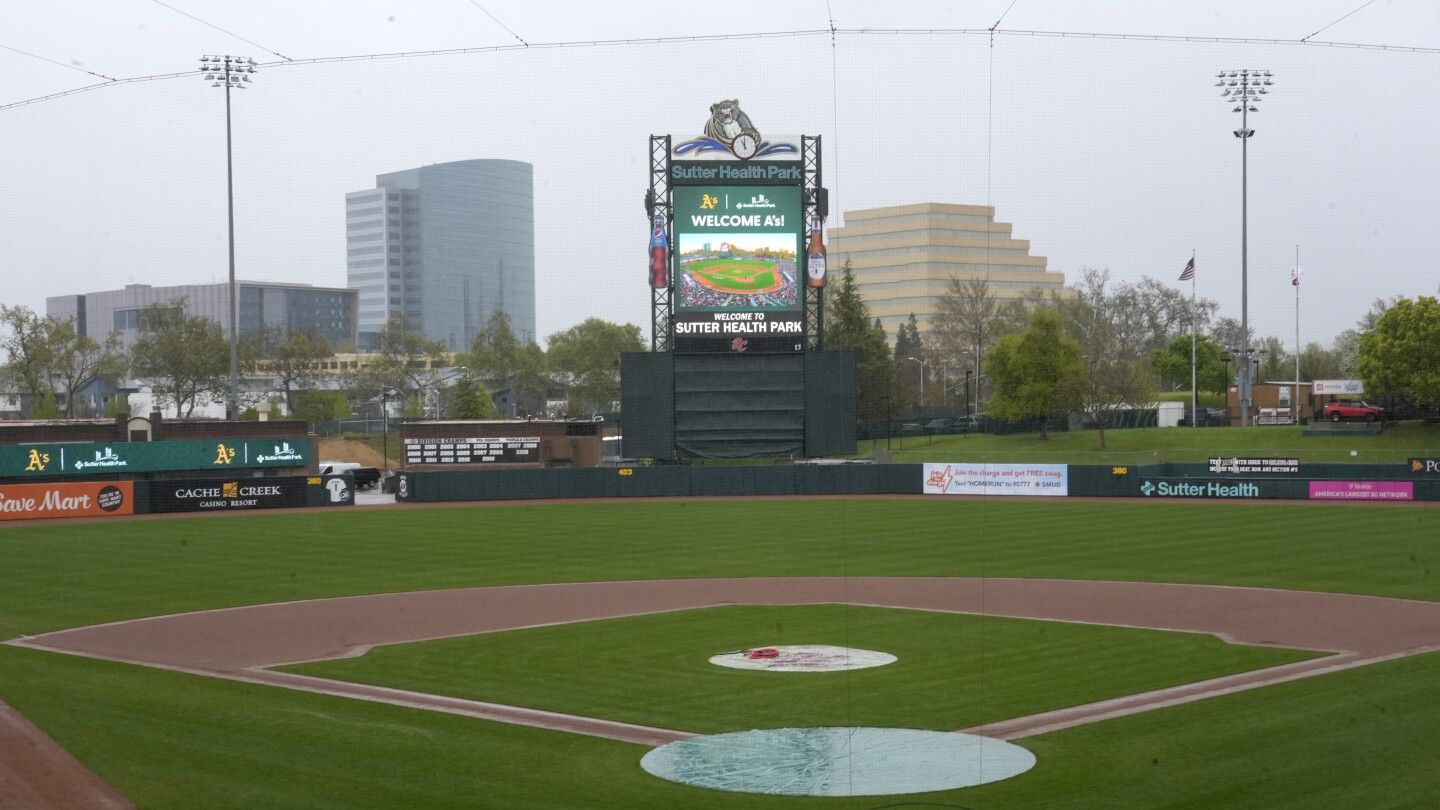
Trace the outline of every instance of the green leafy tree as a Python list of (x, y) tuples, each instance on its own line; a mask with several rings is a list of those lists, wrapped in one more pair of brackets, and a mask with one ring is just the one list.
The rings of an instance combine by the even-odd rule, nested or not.
[(1252, 348), (1259, 350), (1259, 365), (1257, 381), (1290, 381), (1295, 374), (1294, 354), (1285, 347), (1284, 342), (1279, 337), (1269, 336), (1252, 342)]
[(921, 365), (908, 358), (927, 359), (927, 354), (919, 333), (917, 316), (913, 312), (897, 329), (893, 353), (899, 399), (924, 405), (918, 401), (919, 382), (921, 371)]
[(141, 312), (139, 334), (131, 350), (131, 364), (136, 376), (150, 385), (157, 403), (173, 405), (177, 416), (190, 416), (198, 405), (225, 399), (228, 389), (229, 345), (218, 322), (205, 317), (185, 315), (179, 302), (152, 305)]
[(324, 335), (312, 329), (292, 329), (287, 326), (266, 327), (248, 338), (247, 342), (256, 364), (256, 370), (272, 378), (277, 392), (282, 396), (287, 409), (296, 414), (298, 407), (298, 397), (301, 391), (314, 385), (325, 372), (323, 364), (334, 357), (334, 349)]
[(549, 389), (549, 380), (546, 374), (544, 352), (533, 342), (521, 343), (514, 334), (508, 315), (503, 311), (495, 310), (484, 329), (477, 333), (470, 350), (460, 361), (493, 391), (509, 386), (516, 400), (543, 401)]
[[(1155, 373), (1164, 386), (1172, 390), (1188, 390), (1191, 383), (1191, 338), (1186, 335), (1176, 337), (1152, 355), (1151, 360)], [(1195, 342), (1196, 376), (1199, 390), (1224, 394), (1227, 385), (1226, 368), (1223, 350), (1214, 340), (1200, 335)]]
[[(1087, 382), (1086, 366), (1080, 344), (1066, 333), (1062, 319), (1053, 309), (1041, 308), (1032, 313), (1024, 330), (1001, 338), (991, 350), (985, 362), (985, 369), (993, 385), (990, 412), (1005, 419), (1015, 421), (1027, 418), (1047, 419), (1064, 415), (1082, 402)], [(1048, 438), (1042, 424), (1041, 438)]]
[(1304, 347), (1300, 354), (1300, 381), (1310, 381), (1321, 379), (1341, 379), (1347, 372), (1343, 369), (1341, 354), (1336, 348), (1328, 349), (1316, 342), (1311, 342)]
[(449, 417), (460, 419), (493, 419), (499, 416), (488, 386), (473, 374), (466, 374), (459, 377), (454, 384), (446, 393), (446, 412)]
[(596, 318), (590, 318), (575, 326), (550, 336), (546, 356), (547, 364), (564, 386), (571, 413), (591, 413), (611, 410), (620, 398), (620, 355), (625, 352), (640, 352), (645, 348), (639, 327), (631, 324), (616, 324)]
[(41, 317), (25, 306), (0, 305), (0, 329), (4, 334), (0, 347), (4, 352), (4, 363), (0, 367), (0, 381), (29, 398), (32, 409), (48, 395), (53, 400), (54, 391), (51, 372), (55, 363), (52, 338), (53, 322)]
[(831, 286), (826, 292), (824, 345), (827, 350), (849, 350), (854, 352), (856, 360), (857, 394), (857, 416), (861, 419), (877, 419), (890, 417), (890, 400), (896, 393), (896, 375), (890, 347), (883, 328), (871, 315), (855, 284), (852, 263), (847, 259), (842, 268), (839, 284)]
[(325, 421), (336, 421), (344, 419), (351, 413), (347, 398), (342, 391), (310, 390), (298, 394), (295, 416), (312, 424)]
[(1360, 337), (1358, 369), (1367, 391), (1382, 395), (1404, 395), (1423, 408), (1440, 405), (1440, 300), (1430, 296), (1421, 296), (1417, 299), (1400, 299), (1394, 302), (1376, 319), (1372, 328)]

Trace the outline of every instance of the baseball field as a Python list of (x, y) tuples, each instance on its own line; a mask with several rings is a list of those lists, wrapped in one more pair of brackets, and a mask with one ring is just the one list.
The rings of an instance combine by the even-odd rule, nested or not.
[[(974, 500), (922, 498), (678, 500), (400, 508), (18, 526), (0, 530), (0, 638), (19, 642), (0, 646), (0, 697), (140, 807), (894, 807), (910, 802), (952, 807), (1422, 807), (1440, 798), (1434, 723), (1440, 700), (1440, 653), (1428, 652), (1440, 600), (1440, 509), (1412, 506)], [(976, 788), (908, 796), (812, 800), (719, 792), (657, 779), (638, 766), (653, 743), (689, 734), (801, 725), (859, 725), (984, 731), (1024, 746), (1039, 760), (1029, 773)], [(896, 663), (863, 671), (803, 675), (728, 671), (706, 663), (710, 655), (764, 644), (847, 645), (895, 654)]]

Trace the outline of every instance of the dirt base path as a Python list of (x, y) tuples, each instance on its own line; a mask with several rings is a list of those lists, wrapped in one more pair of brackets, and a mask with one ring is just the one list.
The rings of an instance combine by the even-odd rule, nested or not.
[(788, 605), (839, 603), (1085, 623), (1213, 634), (1231, 642), (1325, 651), (1336, 655), (990, 724), (969, 731), (1010, 739), (1335, 671), (1440, 648), (1440, 603), (1338, 594), (1237, 587), (1066, 580), (859, 577), (850, 579), (804, 577), (575, 583), (461, 589), (372, 595), (264, 605), (163, 616), (87, 627), (12, 640), (10, 644), (159, 667), (191, 673), (413, 707), (652, 745), (690, 736), (686, 732), (270, 671), (266, 667), (363, 654), (373, 646), (561, 623), (726, 605)]
[(9, 810), (78, 810), (82, 808), (97, 810), (134, 810), (134, 805), (12, 708), (0, 700), (0, 806)]

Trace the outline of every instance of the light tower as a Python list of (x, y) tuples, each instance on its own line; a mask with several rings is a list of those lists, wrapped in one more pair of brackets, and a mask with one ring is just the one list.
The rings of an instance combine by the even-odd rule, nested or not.
[(1243, 69), (1218, 72), (1215, 87), (1221, 88), (1221, 98), (1228, 104), (1234, 104), (1232, 111), (1240, 114), (1242, 118), (1241, 128), (1234, 131), (1234, 135), (1242, 141), (1242, 218), (1241, 249), (1242, 287), (1241, 295), (1242, 313), (1241, 323), (1242, 332), (1241, 361), (1239, 365), (1239, 395), (1242, 426), (1249, 426), (1253, 399), (1252, 384), (1250, 337), (1248, 322), (1248, 141), (1255, 131), (1248, 127), (1248, 114), (1258, 112), (1259, 103), (1267, 96), (1272, 85), (1272, 74), (1269, 70)]
[(207, 55), (200, 58), (200, 70), (203, 79), (215, 86), (225, 88), (229, 271), (228, 276), (229, 316), (229, 382), (226, 409), (226, 419), (237, 419), (239, 414), (238, 375), (238, 307), (235, 274), (233, 176), (230, 92), (232, 88), (242, 89), (252, 81), (251, 76), (257, 71), (254, 59), (224, 55)]

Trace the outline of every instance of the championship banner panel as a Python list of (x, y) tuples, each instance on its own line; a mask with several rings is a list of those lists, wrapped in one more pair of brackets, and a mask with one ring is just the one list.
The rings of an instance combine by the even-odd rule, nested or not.
[(483, 464), (536, 463), (540, 461), (540, 436), (526, 436), (522, 437), (459, 437), (455, 438), (409, 437), (404, 439), (404, 458), (406, 466), (433, 464)]
[(804, 229), (801, 188), (786, 186), (715, 186), (676, 187), (674, 194), (675, 349), (684, 352), (803, 352), (804, 338), (802, 238)]
[(1056, 465), (955, 463), (947, 464), (926, 463), (924, 467), (923, 494), (1034, 496), (1066, 496), (1068, 492), (1068, 466), (1063, 464)]

